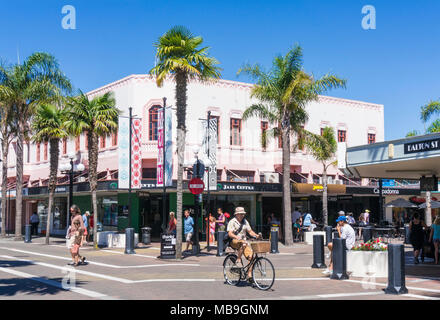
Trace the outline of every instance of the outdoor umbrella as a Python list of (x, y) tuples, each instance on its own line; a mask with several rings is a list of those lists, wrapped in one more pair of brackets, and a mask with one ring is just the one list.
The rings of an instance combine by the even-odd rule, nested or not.
[[(440, 202), (434, 201), (431, 200), (431, 208), (440, 208)], [(418, 207), (421, 209), (425, 209), (427, 208), (427, 204), (425, 203), (422, 204)]]
[(399, 198), (390, 202), (385, 205), (387, 207), (408, 208), (418, 208), (418, 206), (402, 198)]

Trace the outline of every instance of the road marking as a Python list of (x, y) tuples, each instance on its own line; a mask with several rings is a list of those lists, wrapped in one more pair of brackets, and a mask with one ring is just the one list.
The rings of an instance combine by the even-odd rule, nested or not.
[[(159, 257), (146, 255), (138, 254), (132, 254), (129, 256), (137, 256), (149, 258), (155, 259), (159, 259), (157, 258)], [(125, 254), (125, 253), (117, 251), (109, 250), (105, 250), (105, 249), (102, 251), (108, 252), (120, 254)]]
[[(341, 280), (343, 281), (357, 283), (363, 284), (374, 285), (387, 286), (388, 284), (373, 282), (364, 281), (354, 280)], [(406, 286), (407, 289), (410, 290), (423, 291), (436, 293), (440, 293), (440, 290), (434, 289), (425, 288), (413, 287)]]
[(308, 295), (306, 296), (283, 296), (279, 297), (271, 298), (251, 299), (241, 299), (244, 300), (281, 300), (279, 299), (288, 300), (302, 300), (323, 299), (327, 299), (348, 297), (355, 296), (368, 296), (381, 295), (385, 294), (381, 291), (376, 291), (378, 292), (371, 292), (351, 293), (329, 294)]
[(330, 280), (330, 278), (326, 278), (324, 277), (322, 278), (276, 278), (275, 281), (309, 281)]
[(421, 299), (432, 300), (440, 300), (440, 298), (438, 298), (426, 296), (411, 294), (403, 294), (402, 296), (417, 298)]
[[(120, 266), (102, 263), (98, 262), (94, 262), (86, 260), (88, 262), (87, 263), (100, 266), (118, 269), (141, 268), (159, 267), (166, 266), (195, 266), (199, 268), (200, 264), (182, 264), (184, 263), (176, 264), (167, 264), (147, 265), (125, 266)], [(27, 251), (23, 250), (15, 249), (0, 247), (0, 249), (29, 254), (34, 255), (41, 256), (58, 259), (63, 260), (71, 261), (72, 259), (70, 258), (57, 256), (55, 255), (44, 254), (40, 253)]]
[(158, 282), (207, 282), (224, 281), (224, 279), (167, 279), (163, 278), (165, 279), (154, 279), (140, 280), (136, 280), (132, 282), (134, 283), (139, 283)]
[(81, 288), (63, 288), (62, 284), (56, 281), (51, 280), (40, 277), (34, 275), (11, 269), (0, 267), (0, 271), (7, 273), (24, 278), (39, 282), (67, 291), (71, 291), (79, 294), (94, 298), (105, 299), (116, 299), (103, 294), (89, 290)]

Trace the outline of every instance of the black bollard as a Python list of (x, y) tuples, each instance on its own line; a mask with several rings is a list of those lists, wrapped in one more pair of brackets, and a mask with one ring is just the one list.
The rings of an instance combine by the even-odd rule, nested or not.
[(325, 229), (326, 237), (326, 239), (325, 244), (328, 245), (328, 243), (332, 242), (333, 234), (333, 230), (332, 232), (333, 228), (331, 226), (327, 226), (323, 229)]
[(126, 228), (125, 233), (126, 238), (125, 245), (125, 254), (135, 254), (134, 247), (134, 228)]
[(313, 238), (313, 264), (310, 268), (327, 268), (324, 258), (324, 236), (322, 235), (314, 235)]
[(332, 279), (341, 280), (348, 279), (347, 270), (346, 246), (346, 240), (344, 239), (338, 238), (333, 240), (332, 256), (333, 264), (333, 271), (330, 277)]
[(400, 244), (388, 244), (388, 287), (384, 290), (386, 294), (394, 294), (396, 295), (409, 293), (405, 285), (405, 266), (404, 245)]
[(363, 239), (364, 243), (365, 243), (372, 239), (373, 228), (371, 227), (367, 227), (363, 229)]
[(224, 246), (224, 237), (226, 233), (225, 231), (218, 231), (217, 234), (217, 240), (218, 238), (217, 244), (218, 242), (217, 248), (217, 252), (216, 256), (223, 256), (224, 254), (225, 249)]
[(405, 225), (404, 228), (405, 235), (404, 240), (404, 244), (410, 244), (410, 230), (409, 225)]
[(279, 253), (278, 248), (278, 232), (276, 231), (271, 231), (271, 253)]
[(24, 242), (26, 243), (30, 243), (32, 242), (31, 225), (26, 225), (25, 228), (25, 238)]

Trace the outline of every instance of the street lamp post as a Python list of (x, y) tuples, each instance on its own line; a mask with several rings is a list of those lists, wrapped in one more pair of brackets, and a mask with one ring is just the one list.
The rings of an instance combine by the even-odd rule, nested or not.
[(60, 172), (64, 174), (69, 175), (69, 195), (68, 216), (69, 220), (67, 221), (70, 221), (70, 212), (69, 208), (73, 205), (73, 184), (74, 174), (82, 172), (85, 168), (83, 164), (74, 165), (74, 160), (76, 157), (75, 153), (70, 153), (68, 156), (70, 160), (70, 162), (60, 166)]

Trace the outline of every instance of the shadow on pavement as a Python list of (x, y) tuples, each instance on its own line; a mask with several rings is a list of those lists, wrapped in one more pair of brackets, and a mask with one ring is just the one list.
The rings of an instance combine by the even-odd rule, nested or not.
[[(0, 279), (0, 296), (8, 296), (6, 297), (14, 296), (18, 294), (39, 295), (54, 295), (60, 292), (69, 290), (60, 288), (43, 283), (39, 281), (38, 282), (39, 278), (18, 278)], [(63, 280), (63, 278), (52, 278), (47, 280), (53, 281), (61, 283)], [(78, 284), (82, 284), (84, 283), (76, 280), (76, 287)]]

